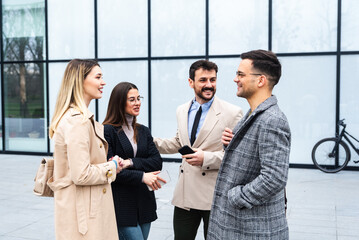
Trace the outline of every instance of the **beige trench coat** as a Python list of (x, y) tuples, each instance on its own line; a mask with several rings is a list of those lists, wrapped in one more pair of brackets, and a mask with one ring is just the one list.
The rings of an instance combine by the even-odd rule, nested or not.
[[(110, 182), (114, 180), (116, 176), (116, 167), (114, 162), (107, 162), (107, 143), (104, 138), (103, 126), (93, 119), (93, 114), (88, 111), (86, 120), (75, 108), (70, 108), (64, 115), (60, 121), (53, 139), (55, 145), (54, 154), (55, 164), (53, 181), (49, 186), (54, 190), (55, 210), (55, 231), (57, 240), (73, 240), (77, 239), (96, 240), (100, 239), (113, 240), (117, 240), (118, 236), (113, 201)], [(108, 171), (113, 174), (108, 179), (107, 175)]]

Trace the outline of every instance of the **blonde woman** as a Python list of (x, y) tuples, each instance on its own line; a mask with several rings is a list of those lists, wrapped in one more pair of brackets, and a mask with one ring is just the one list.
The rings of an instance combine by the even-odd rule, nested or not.
[(104, 85), (101, 68), (95, 60), (86, 60), (74, 59), (67, 65), (59, 92), (48, 135), (55, 141), (54, 156), (55, 161), (53, 182), (49, 186), (54, 190), (55, 210), (55, 231), (57, 240), (80, 239), (96, 240), (101, 239), (111, 240), (118, 239), (114, 207), (110, 183), (116, 179), (116, 173), (121, 171), (122, 159), (116, 157), (107, 162), (107, 150), (108, 146), (104, 136), (103, 126), (94, 120), (94, 116), (88, 109), (91, 100), (101, 98)]

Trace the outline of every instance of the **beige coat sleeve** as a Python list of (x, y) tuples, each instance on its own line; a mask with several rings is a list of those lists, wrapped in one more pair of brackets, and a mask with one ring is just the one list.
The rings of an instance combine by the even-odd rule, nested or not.
[(154, 138), (154, 142), (157, 148), (161, 154), (173, 154), (178, 153), (178, 149), (182, 146), (181, 145), (179, 138), (178, 132), (177, 130), (176, 136), (172, 138), (165, 139), (159, 138)]
[[(97, 137), (96, 137), (93, 126), (89, 120), (83, 121), (82, 116), (68, 118), (68, 124), (65, 130), (65, 144), (67, 145), (67, 149), (69, 168), (71, 176), (71, 180), (77, 185), (94, 185), (107, 183), (115, 180), (116, 176), (116, 166), (114, 162), (107, 162), (105, 157), (106, 162), (97, 164), (91, 164), (91, 158), (95, 157), (97, 156), (90, 156), (91, 147), (92, 147), (91, 141), (95, 141)], [(110, 170), (110, 174), (106, 174), (109, 172)]]

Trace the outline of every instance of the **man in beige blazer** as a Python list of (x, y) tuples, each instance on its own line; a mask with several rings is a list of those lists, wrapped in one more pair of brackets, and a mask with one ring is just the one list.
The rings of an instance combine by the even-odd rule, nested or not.
[(177, 133), (174, 138), (166, 139), (154, 138), (154, 141), (161, 154), (173, 154), (178, 152), (178, 149), (185, 145), (191, 146), (195, 153), (184, 155), (180, 167), (179, 178), (174, 193), (172, 203), (175, 207), (173, 225), (176, 240), (188, 240), (195, 239), (198, 227), (202, 219), (204, 223), (204, 236), (206, 237), (210, 212), (217, 175), (224, 153), (221, 141), (222, 133), (226, 127), (232, 129), (239, 121), (243, 115), (242, 110), (238, 107), (215, 97), (218, 67), (215, 63), (205, 60), (200, 60), (193, 63), (190, 68), (188, 80), (190, 87), (194, 89), (195, 98), (177, 108)]

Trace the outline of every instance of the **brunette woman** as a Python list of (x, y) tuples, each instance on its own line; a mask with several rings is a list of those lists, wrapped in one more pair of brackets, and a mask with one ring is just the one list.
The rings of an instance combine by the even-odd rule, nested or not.
[(57, 240), (79, 239), (96, 240), (101, 239), (114, 240), (118, 239), (114, 209), (110, 183), (116, 178), (116, 171), (120, 171), (121, 162), (117, 160), (107, 162), (107, 143), (104, 138), (103, 126), (94, 120), (94, 116), (88, 109), (91, 100), (101, 98), (104, 85), (101, 68), (95, 60), (86, 60), (74, 59), (67, 65), (58, 95), (54, 113), (49, 130), (49, 136), (54, 140), (54, 175), (50, 187), (54, 190), (55, 212), (55, 234)]
[(154, 192), (148, 189), (155, 190), (161, 187), (159, 180), (164, 181), (163, 179), (157, 176), (162, 167), (162, 160), (151, 135), (150, 130), (146, 127), (137, 123), (137, 117), (140, 113), (141, 101), (142, 97), (140, 96), (137, 88), (134, 84), (127, 82), (121, 82), (115, 86), (111, 94), (106, 117), (103, 123), (105, 130), (105, 137), (109, 145), (108, 158), (117, 155), (123, 159), (124, 169), (117, 176), (116, 181), (112, 183), (112, 189), (115, 208), (119, 239), (134, 240), (138, 240), (147, 239), (149, 233), (151, 222), (157, 219), (156, 210), (156, 204)]

